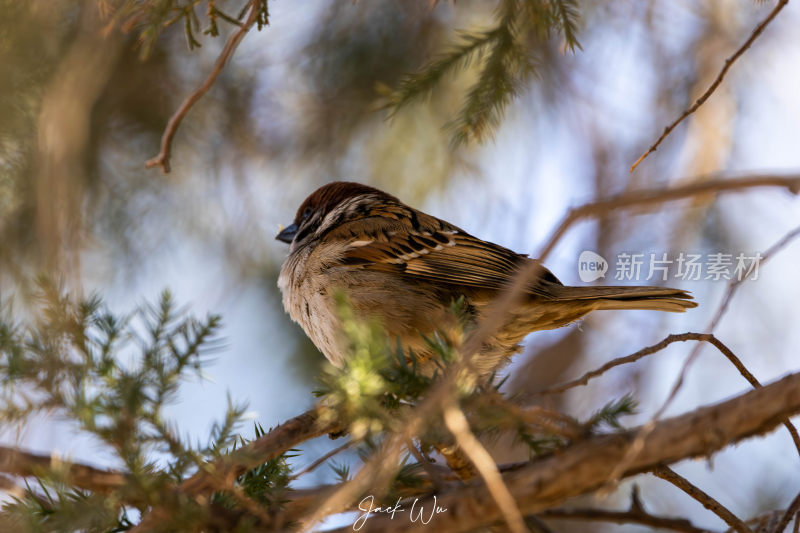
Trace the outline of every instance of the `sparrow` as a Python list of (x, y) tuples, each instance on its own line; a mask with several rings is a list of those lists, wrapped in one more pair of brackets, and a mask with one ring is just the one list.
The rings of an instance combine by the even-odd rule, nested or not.
[[(511, 285), (516, 274), (534, 260), (493, 243), (479, 239), (456, 226), (404, 204), (398, 198), (370, 186), (351, 182), (332, 182), (317, 189), (298, 208), (293, 223), (281, 230), (275, 238), (291, 246), (277, 278), (285, 310), (333, 365), (341, 367), (347, 356), (347, 340), (343, 336), (338, 309), (338, 296), (343, 293), (357, 318), (378, 322), (390, 340), (398, 340), (407, 354), (413, 353), (419, 362), (430, 361), (436, 354), (425, 338), (455, 330), (452, 302), (461, 301), (468, 331), (484, 317), (491, 303)], [(508, 312), (496, 332), (482, 341), (480, 350), (471, 358), (476, 371), (484, 374), (492, 372), (520, 350), (522, 338), (534, 331), (564, 327), (594, 310), (621, 309), (682, 312), (697, 305), (687, 291), (653, 286), (565, 286), (548, 270), (540, 266), (538, 276), (526, 286), (524, 294)]]

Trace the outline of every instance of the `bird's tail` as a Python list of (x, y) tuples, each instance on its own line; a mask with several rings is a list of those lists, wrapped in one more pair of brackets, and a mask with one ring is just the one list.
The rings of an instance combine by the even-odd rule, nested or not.
[(688, 309), (696, 307), (697, 303), (693, 301), (690, 293), (684, 290), (651, 286), (611, 286), (589, 287), (565, 286), (550, 286), (553, 301), (562, 301), (587, 300), (597, 304), (594, 308), (599, 310), (608, 309), (652, 310), (674, 312), (683, 312)]

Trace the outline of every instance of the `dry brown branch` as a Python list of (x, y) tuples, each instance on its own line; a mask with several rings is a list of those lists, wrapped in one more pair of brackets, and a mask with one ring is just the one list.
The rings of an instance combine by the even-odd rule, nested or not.
[(747, 40), (729, 57), (725, 61), (724, 65), (715, 79), (705, 92), (673, 122), (665, 128), (661, 135), (637, 160), (630, 168), (630, 172), (633, 172), (640, 163), (650, 154), (654, 152), (665, 138), (685, 119), (699, 109), (721, 84), (728, 71), (735, 61), (748, 49), (764, 30), (766, 27), (788, 3), (788, 0), (779, 0), (773, 9), (755, 28)]
[(498, 468), (491, 456), (470, 430), (465, 414), (452, 402), (445, 409), (443, 415), (445, 424), (454, 437), (457, 443), (473, 464), (485, 482), (491, 496), (501, 512), (505, 522), (513, 533), (524, 533), (527, 529), (522, 515), (508, 489), (504, 484)]
[[(726, 291), (716, 312), (707, 329), (712, 332), (717, 326), (727, 311), (731, 300), (740, 285), (747, 280), (747, 276), (741, 279), (733, 278), (727, 284)], [(769, 259), (788, 245), (795, 239), (800, 237), (800, 227), (798, 227), (788, 233), (765, 251), (761, 258), (760, 265), (765, 264)]]
[[(628, 476), (651, 470), (658, 466), (693, 457), (707, 456), (726, 446), (746, 438), (766, 433), (788, 417), (800, 412), (800, 372), (759, 388), (742, 394), (729, 400), (673, 418), (657, 422), (653, 431), (648, 434), (642, 453), (635, 456), (623, 475)], [(554, 455), (503, 475), (503, 480), (523, 513), (534, 514), (560, 503), (568, 498), (589, 492), (605, 484), (616, 464), (620, 462), (639, 432), (639, 428), (610, 435), (598, 436), (576, 444)], [(436, 516), (436, 527), (448, 531), (464, 531), (502, 519), (484, 484), (476, 482), (462, 489), (452, 489), (438, 495), (437, 504), (449, 510)], [(363, 526), (362, 531), (424, 531), (426, 526), (381, 516), (372, 518)], [(420, 501), (429, 508), (433, 501), (429, 498)]]
[(344, 444), (329, 451), (301, 470), (289, 477), (289, 481), (292, 481), (314, 470), (331, 458), (354, 445), (354, 441), (349, 441)]
[(625, 209), (658, 205), (669, 202), (706, 194), (716, 194), (762, 187), (775, 187), (784, 188), (793, 194), (800, 194), (800, 175), (753, 175), (739, 178), (722, 178), (694, 181), (686, 185), (675, 187), (635, 191), (585, 204), (570, 210), (550, 237), (538, 256), (541, 260), (549, 254), (563, 235), (574, 223), (586, 218), (597, 217), (618, 209)]
[(667, 529), (687, 533), (710, 533), (709, 530), (696, 527), (688, 519), (665, 517), (651, 514), (641, 509), (633, 509), (626, 511), (613, 511), (601, 509), (593, 509), (575, 508), (573, 509), (556, 509), (543, 511), (536, 516), (540, 518), (551, 520), (569, 520), (610, 522), (620, 524), (637, 524), (659, 529)]
[(800, 494), (798, 494), (790, 504), (776, 526), (773, 530), (773, 533), (782, 533), (794, 516), (795, 518), (795, 532), (800, 526), (800, 519), (796, 516), (800, 510)]
[[(753, 387), (761, 387), (760, 383), (735, 354), (728, 347), (712, 334), (690, 333), (673, 334), (656, 344), (642, 349), (630, 355), (618, 358), (608, 362), (597, 369), (593, 370), (574, 380), (536, 392), (534, 396), (538, 396), (561, 393), (577, 386), (586, 385), (590, 380), (603, 374), (614, 367), (637, 361), (642, 358), (662, 350), (672, 343), (690, 341), (708, 342), (718, 349)], [(789, 432), (800, 454), (800, 437), (796, 427), (787, 419), (784, 424)]]
[(46, 456), (36, 454), (9, 447), (0, 447), (0, 472), (20, 477), (26, 477), (41, 476), (51, 471), (57, 471), (70, 484), (85, 490), (103, 493), (118, 489), (128, 482), (127, 476), (123, 473), (112, 470), (105, 470), (82, 464), (70, 462), (54, 455)]
[(668, 346), (676, 342), (683, 342), (691, 340), (700, 341), (709, 341), (710, 336), (698, 333), (693, 333), (689, 332), (682, 334), (672, 334), (667, 337), (658, 343), (644, 348), (634, 353), (627, 356), (616, 358), (591, 371), (587, 372), (579, 378), (535, 392), (532, 396), (536, 397), (547, 395), (559, 394), (576, 387), (587, 385), (591, 379), (601, 376), (611, 369), (622, 365), (632, 363), (662, 350)]
[(160, 152), (144, 164), (147, 169), (156, 166), (160, 167), (165, 174), (170, 172), (170, 158), (173, 139), (182, 120), (191, 108), (213, 85), (245, 35), (252, 27), (257, 19), (259, 10), (256, 4), (257, 0), (251, 0), (247, 17), (237, 30), (230, 36), (207, 78), (197, 89), (187, 96), (178, 109), (170, 118), (161, 138)]
[(715, 499), (669, 468), (665, 466), (661, 466), (652, 470), (652, 474), (671, 483), (682, 490), (688, 495), (700, 503), (707, 509), (711, 511), (724, 521), (735, 531), (739, 533), (752, 533), (751, 529), (740, 519)]

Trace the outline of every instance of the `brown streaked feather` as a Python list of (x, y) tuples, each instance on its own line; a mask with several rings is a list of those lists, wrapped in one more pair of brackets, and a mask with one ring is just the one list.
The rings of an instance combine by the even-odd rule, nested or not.
[[(399, 273), (405, 276), (448, 285), (464, 286), (493, 290), (500, 290), (512, 283), (516, 273), (530, 261), (527, 257), (495, 244), (478, 239), (455, 226), (402, 205), (387, 210), (385, 205), (380, 214), (366, 213), (358, 221), (361, 238), (348, 227), (354, 219), (331, 231), (325, 238), (333, 240), (343, 240), (353, 243), (341, 257), (341, 264), (361, 269)], [(557, 278), (545, 268), (540, 282), (532, 284), (528, 292), (547, 298), (553, 297), (549, 286), (562, 286)], [(364, 242), (363, 234), (369, 235), (369, 242)]]
[(617, 309), (656, 310), (674, 312), (681, 312), (697, 306), (696, 302), (692, 301), (692, 296), (686, 291), (679, 289), (655, 287), (651, 286), (614, 286), (584, 287), (562, 286), (552, 289), (554, 301), (571, 301), (590, 300), (598, 302), (596, 309), (600, 310)]

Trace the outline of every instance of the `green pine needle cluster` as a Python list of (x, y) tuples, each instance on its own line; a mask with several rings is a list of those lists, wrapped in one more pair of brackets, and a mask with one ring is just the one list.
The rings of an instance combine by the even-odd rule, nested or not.
[(560, 34), (569, 50), (581, 47), (577, 38), (579, 13), (576, 0), (503, 0), (498, 7), (495, 26), (485, 31), (458, 31), (460, 42), (417, 72), (403, 78), (396, 89), (387, 93), (390, 116), (409, 104), (430, 95), (446, 76), (476, 65), (477, 79), (467, 91), (462, 107), (458, 114), (447, 126), (451, 130), (454, 146), (473, 141), (482, 141), (489, 137), (502, 119), (506, 106), (521, 91), (536, 72), (536, 50), (554, 33)]
[[(176, 501), (174, 486), (241, 441), (237, 431), (246, 407), (229, 402), (223, 419), (213, 426), (207, 444), (192, 444), (179, 434), (176, 424), (165, 416), (166, 406), (175, 401), (180, 385), (192, 374), (199, 374), (212, 351), (219, 349), (220, 316), (211, 315), (199, 320), (177, 307), (170, 293), (165, 291), (155, 305), (146, 305), (123, 317), (107, 309), (97, 296), (80, 299), (64, 295), (54, 284), (40, 280), (37, 307), (30, 312), (36, 318), (29, 324), (16, 322), (9, 307), (0, 321), (0, 420), (7, 424), (23, 424), (32, 414), (41, 413), (66, 422), (64, 432), (75, 426), (85, 435), (92, 435), (98, 446), (113, 454), (116, 469), (124, 473), (124, 483), (91, 492), (77, 488), (68, 476), (68, 462), (40, 469), (36, 483), (24, 486), (24, 494), (6, 502), (0, 514), (0, 531), (123, 531), (133, 526), (129, 516), (145, 512), (155, 503), (170, 503), (178, 510), (170, 519), (176, 530), (208, 522), (214, 503), (205, 507), (193, 501)], [(238, 481), (247, 497), (259, 503), (274, 502), (288, 482), (288, 469), (283, 456), (244, 474)]]
[(623, 428), (619, 420), (623, 416), (631, 415), (636, 413), (637, 406), (637, 402), (631, 394), (627, 394), (621, 398), (612, 401), (608, 403), (592, 415), (585, 425), (589, 430), (596, 430), (606, 426), (618, 430)]

